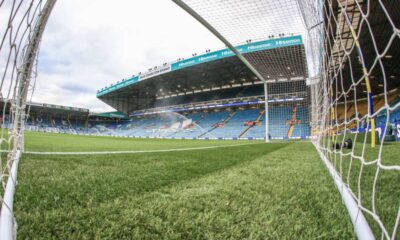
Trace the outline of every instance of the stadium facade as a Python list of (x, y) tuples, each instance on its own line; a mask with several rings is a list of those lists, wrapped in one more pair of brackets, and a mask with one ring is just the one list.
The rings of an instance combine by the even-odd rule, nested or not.
[[(129, 135), (144, 137), (197, 138), (264, 138), (266, 134), (264, 129), (265, 121), (265, 104), (264, 83), (259, 79), (228, 49), (222, 49), (217, 51), (207, 51), (203, 54), (186, 59), (180, 59), (172, 63), (166, 63), (98, 91), (97, 97), (107, 104), (131, 117), (130, 123), (126, 126), (120, 126)], [(310, 136), (309, 117), (309, 90), (306, 83), (308, 75), (306, 56), (302, 37), (297, 35), (282, 36), (278, 38), (272, 38), (253, 42), (249, 40), (244, 44), (237, 46), (238, 51), (248, 58), (256, 57), (270, 63), (261, 74), (267, 81), (268, 93), (270, 133), (270, 138), (305, 138)]]
[[(166, 63), (97, 91), (98, 98), (117, 110), (117, 112), (101, 113), (92, 113), (85, 109), (39, 103), (29, 103), (29, 116), (27, 120), (27, 130), (75, 134), (116, 135), (119, 136), (153, 138), (248, 139), (262, 139), (266, 138), (265, 123), (269, 124), (269, 139), (290, 139), (309, 138), (313, 131), (310, 125), (311, 100), (305, 49), (301, 36), (288, 36), (258, 41), (250, 41), (237, 47), (246, 58), (258, 57), (257, 62), (266, 62), (270, 63), (261, 74), (267, 80), (269, 121), (265, 122), (265, 85), (228, 49), (213, 51), (207, 50), (205, 54), (197, 55), (171, 63)], [(396, 129), (400, 118), (400, 111), (395, 111), (390, 115), (389, 124), (385, 112), (378, 114), (376, 120), (376, 126), (380, 139), (400, 140), (400, 129)], [(387, 94), (373, 95), (374, 109), (382, 108), (386, 97), (392, 107), (400, 101), (398, 81), (390, 81)], [(355, 117), (356, 106), (349, 108), (343, 101), (339, 101), (336, 110), (337, 124)], [(359, 98), (357, 105), (358, 113), (364, 114), (368, 109), (366, 91), (360, 91), (356, 93)], [(382, 87), (378, 71), (375, 76), (371, 74), (373, 80), (371, 87), (375, 93)], [(368, 121), (364, 121), (358, 126), (354, 125), (350, 126), (351, 131), (358, 132), (369, 131)], [(385, 61), (396, 61), (396, 52), (399, 48), (391, 48)], [(384, 135), (386, 126), (390, 126), (388, 137)], [(349, 69), (343, 68), (343, 75), (348, 75)], [(349, 91), (347, 98), (351, 99), (354, 93)], [(389, 77), (396, 76), (394, 71)], [(381, 37), (386, 36), (383, 31)], [(350, 100), (347, 105), (352, 104)]]

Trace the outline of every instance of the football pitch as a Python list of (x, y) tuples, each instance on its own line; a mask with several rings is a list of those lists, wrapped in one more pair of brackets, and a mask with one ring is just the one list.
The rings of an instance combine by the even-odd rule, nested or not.
[[(38, 133), (26, 133), (26, 152), (90, 152), (133, 151), (129, 153), (68, 155), (58, 154), (41, 155), (25, 153), (21, 160), (15, 202), (15, 214), (18, 224), (18, 238), (25, 239), (312, 239), (355, 239), (354, 230), (344, 205), (330, 175), (310, 142), (277, 143), (265, 144), (261, 141), (172, 140), (101, 137)], [(385, 148), (393, 152), (398, 150), (398, 144)], [(389, 177), (388, 181), (397, 180)]]

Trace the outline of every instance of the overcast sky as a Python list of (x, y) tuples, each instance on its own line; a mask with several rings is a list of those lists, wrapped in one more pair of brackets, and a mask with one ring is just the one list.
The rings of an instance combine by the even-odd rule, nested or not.
[(163, 0), (148, 0), (144, 1), (130, 0), (63, 0), (57, 2), (49, 21), (47, 28), (44, 34), (39, 57), (39, 75), (37, 81), (37, 87), (33, 99), (34, 101), (78, 107), (88, 108), (94, 112), (114, 110), (96, 98), (97, 90), (151, 67), (175, 60), (180, 57), (186, 57), (195, 52), (201, 53), (208, 49), (220, 48), (224, 45), (196, 21), (171, 1)]

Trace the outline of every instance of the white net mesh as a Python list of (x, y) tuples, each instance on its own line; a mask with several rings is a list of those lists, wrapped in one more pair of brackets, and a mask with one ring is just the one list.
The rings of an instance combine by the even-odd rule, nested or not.
[[(2, 126), (1, 136), (2, 146), (2, 150), (6, 149), (9, 150), (12, 148), (15, 137), (12, 133), (13, 122), (12, 110), (16, 107), (17, 83), (18, 78), (21, 73), (22, 65), (22, 60), (32, 35), (34, 24), (37, 16), (40, 14), (42, 1), (33, 2), (13, 1), (2, 1), (0, 5), (0, 19), (2, 26), (0, 36), (2, 36), (0, 44), (0, 58), (1, 80), (0, 88), (1, 92), (2, 116), (1, 114)], [(13, 162), (4, 163), (2, 159), (0, 172), (3, 186), (4, 187), (8, 178), (8, 172)], [(31, 77), (35, 78), (35, 71)]]
[[(400, 137), (398, 130), (400, 115), (398, 55), (399, 51), (399, 23), (400, 9), (398, 1), (382, 0), (369, 1), (343, 0), (301, 1), (290, 0), (278, 1), (251, 0), (243, 1), (202, 0), (184, 0), (186, 4), (203, 18), (231, 43), (252, 39), (284, 37), (299, 34), (303, 36), (306, 54), (299, 51), (270, 52), (267, 57), (257, 54), (243, 55), (268, 82), (269, 87), (277, 86), (282, 92), (291, 93), (272, 80), (286, 79), (289, 84), (293, 79), (309, 77), (312, 117), (311, 124), (317, 149), (332, 163), (357, 203), (360, 212), (364, 213), (375, 235), (384, 239), (397, 239), (400, 213), (399, 202), (400, 193), (397, 184), (400, 180), (397, 144), (388, 142)], [(274, 125), (274, 116), (284, 111), (274, 112), (274, 105), (269, 110), (269, 124)], [(300, 86), (296, 88), (307, 97), (309, 92)], [(308, 62), (308, 71), (301, 70), (306, 58)], [(295, 61), (298, 65), (292, 65), (291, 61)]]
[(34, 0), (30, 1), (7, 1), (1, 0), (0, 5), (0, 75), (1, 80), (0, 87), (0, 100), (2, 111), (0, 118), (1, 120), (1, 138), (0, 175), (2, 183), (1, 196), (1, 223), (0, 221), (1, 238), (9, 239), (11, 235), (17, 236), (11, 232), (16, 226), (13, 220), (12, 202), (14, 189), (16, 182), (16, 172), (20, 154), (23, 150), (23, 142), (24, 122), (29, 111), (26, 107), (26, 102), (32, 95), (34, 88), (36, 76), (36, 63), (39, 44), (47, 19), (54, 5), (55, 1)]
[(186, 4), (203, 18), (231, 43), (245, 42), (249, 44), (266, 40), (266, 44), (270, 44), (275, 47), (267, 51), (259, 51), (243, 55), (247, 60), (267, 82), (268, 104), (268, 128), (266, 137), (275, 138), (304, 138), (310, 135), (309, 130), (309, 92), (306, 82), (309, 71), (306, 62), (306, 50), (307, 36), (297, 2), (293, 0), (275, 1), (262, 1), (258, 0), (240, 1), (184, 0)]
[[(312, 126), (316, 147), (334, 166), (365, 216), (375, 235), (383, 239), (395, 239), (399, 237), (398, 228), (400, 217), (399, 197), (400, 167), (397, 145), (388, 142), (400, 137), (399, 59), (400, 39), (400, 3), (392, 0), (325, 0), (316, 1), (296, 0), (267, 1), (263, 0), (185, 0), (184, 2), (207, 21), (231, 43), (245, 42), (250, 43), (268, 39), (283, 45), (270, 50), (243, 54), (268, 83), (269, 117), (266, 122), (270, 125), (270, 136), (294, 138), (310, 135), (308, 125)], [(11, 151), (0, 156), (0, 175), (2, 182), (2, 197), (10, 177), (10, 173), (19, 151), (23, 150), (23, 133), (26, 114), (26, 101), (33, 92), (36, 74), (35, 65), (39, 40), (55, 0), (10, 1), (0, 0), (0, 62), (2, 117), (1, 149)], [(2, 218), (5, 207), (12, 214), (12, 206), (2, 203)], [(311, 90), (306, 84), (306, 78), (310, 78)], [(302, 36), (301, 43), (295, 40), (296, 36)], [(310, 100), (312, 117), (309, 123)], [(15, 184), (15, 178), (10, 181)]]
[(314, 104), (313, 114), (316, 139), (316, 146), (335, 167), (344, 182), (349, 189), (359, 208), (364, 214), (376, 237), (384, 239), (395, 239), (399, 237), (398, 228), (400, 215), (399, 202), (400, 193), (398, 185), (400, 178), (400, 167), (398, 145), (389, 142), (399, 138), (397, 127), (400, 116), (399, 85), (399, 71), (398, 67), (400, 10), (398, 2), (394, 1), (366, 1), (344, 0), (338, 1), (328, 0), (322, 5), (323, 29), (323, 60), (321, 76), (321, 81), (312, 87)]

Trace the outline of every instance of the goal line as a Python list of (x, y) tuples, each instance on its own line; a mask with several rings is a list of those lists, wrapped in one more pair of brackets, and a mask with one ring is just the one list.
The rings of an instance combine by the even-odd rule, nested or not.
[(152, 153), (173, 152), (187, 151), (200, 150), (204, 150), (222, 148), (235, 147), (253, 145), (262, 144), (260, 143), (247, 143), (245, 144), (240, 144), (220, 145), (214, 146), (200, 147), (182, 148), (164, 149), (152, 150), (148, 150), (116, 151), (109, 151), (87, 152), (43, 152), (31, 151), (27, 151), (23, 152), (26, 154), (39, 155), (94, 155), (115, 154), (131, 154)]

